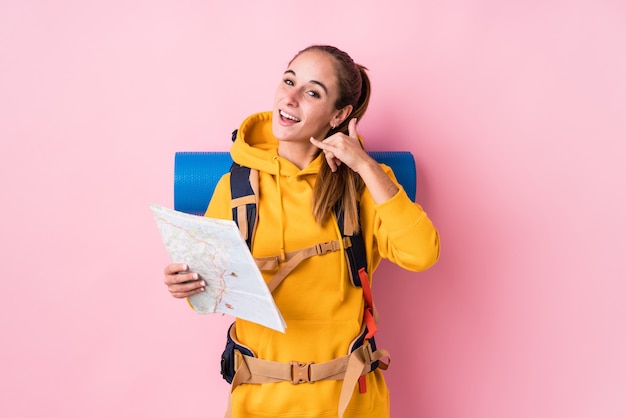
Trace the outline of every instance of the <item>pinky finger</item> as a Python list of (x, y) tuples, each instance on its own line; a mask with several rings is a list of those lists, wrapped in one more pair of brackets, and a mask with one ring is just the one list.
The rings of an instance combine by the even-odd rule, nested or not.
[(189, 297), (199, 293), (201, 293), (205, 290), (203, 288), (201, 289), (196, 289), (193, 291), (185, 292), (171, 293), (171, 294), (174, 298), (181, 299)]

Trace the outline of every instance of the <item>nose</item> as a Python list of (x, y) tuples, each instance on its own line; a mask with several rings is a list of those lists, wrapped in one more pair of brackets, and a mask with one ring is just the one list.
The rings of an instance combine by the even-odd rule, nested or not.
[(285, 101), (287, 105), (295, 107), (299, 104), (297, 98), (299, 93), (297, 88), (292, 88), (287, 90), (284, 97), (285, 97)]

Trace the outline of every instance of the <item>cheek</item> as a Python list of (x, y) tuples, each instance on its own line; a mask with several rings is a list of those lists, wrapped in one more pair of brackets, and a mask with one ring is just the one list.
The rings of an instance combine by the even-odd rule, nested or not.
[(279, 92), (280, 94), (280, 89), (276, 89), (276, 91), (274, 97), (273, 103), (276, 104), (278, 103), (280, 95)]
[(318, 102), (312, 100), (304, 103), (307, 107), (309, 114), (316, 119), (330, 119), (331, 110), (326, 102)]
[(284, 97), (285, 93), (285, 86), (283, 83), (279, 83), (279, 84), (276, 88), (274, 98), (274, 103), (277, 103)]
[(319, 111), (315, 113), (315, 115), (310, 118), (310, 129), (315, 132), (315, 136), (317, 137), (321, 135), (325, 135), (330, 128), (330, 117), (327, 112), (317, 110)]

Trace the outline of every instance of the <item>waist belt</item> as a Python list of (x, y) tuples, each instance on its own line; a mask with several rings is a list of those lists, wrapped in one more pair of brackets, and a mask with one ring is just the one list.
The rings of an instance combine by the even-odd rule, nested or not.
[[(286, 363), (271, 361), (257, 358), (243, 353), (238, 349), (234, 349), (235, 374), (232, 381), (231, 392), (241, 384), (257, 384), (287, 381), (293, 384), (312, 383), (323, 380), (343, 380), (338, 409), (339, 418), (343, 417), (353, 393), (353, 389), (360, 377), (372, 371), (372, 364), (376, 362), (381, 369), (386, 370), (391, 360), (388, 352), (383, 349), (374, 350), (367, 339), (362, 346), (355, 349), (349, 354), (326, 362), (320, 363), (293, 361)], [(235, 326), (233, 325), (230, 330), (230, 336), (237, 345), (241, 346), (236, 339)], [(387, 358), (387, 364), (380, 360)]]

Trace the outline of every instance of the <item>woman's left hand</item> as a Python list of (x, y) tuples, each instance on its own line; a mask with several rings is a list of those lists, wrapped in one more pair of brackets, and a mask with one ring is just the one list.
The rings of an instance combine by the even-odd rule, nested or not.
[(321, 149), (324, 153), (332, 172), (336, 171), (339, 165), (344, 164), (350, 167), (353, 171), (358, 172), (361, 163), (371, 162), (371, 158), (363, 148), (359, 140), (356, 128), (357, 118), (352, 118), (349, 123), (348, 128), (349, 135), (339, 132), (321, 141), (311, 137), (311, 143)]
[(363, 148), (359, 140), (356, 128), (357, 119), (353, 117), (348, 126), (349, 136), (342, 133), (337, 133), (327, 138), (323, 141), (319, 141), (314, 138), (309, 139), (312, 144), (323, 150), (326, 159), (332, 171), (335, 172), (340, 164), (345, 164), (360, 175), (368, 189), (375, 203), (380, 204), (388, 200), (398, 192), (398, 188), (387, 175), (380, 166)]

